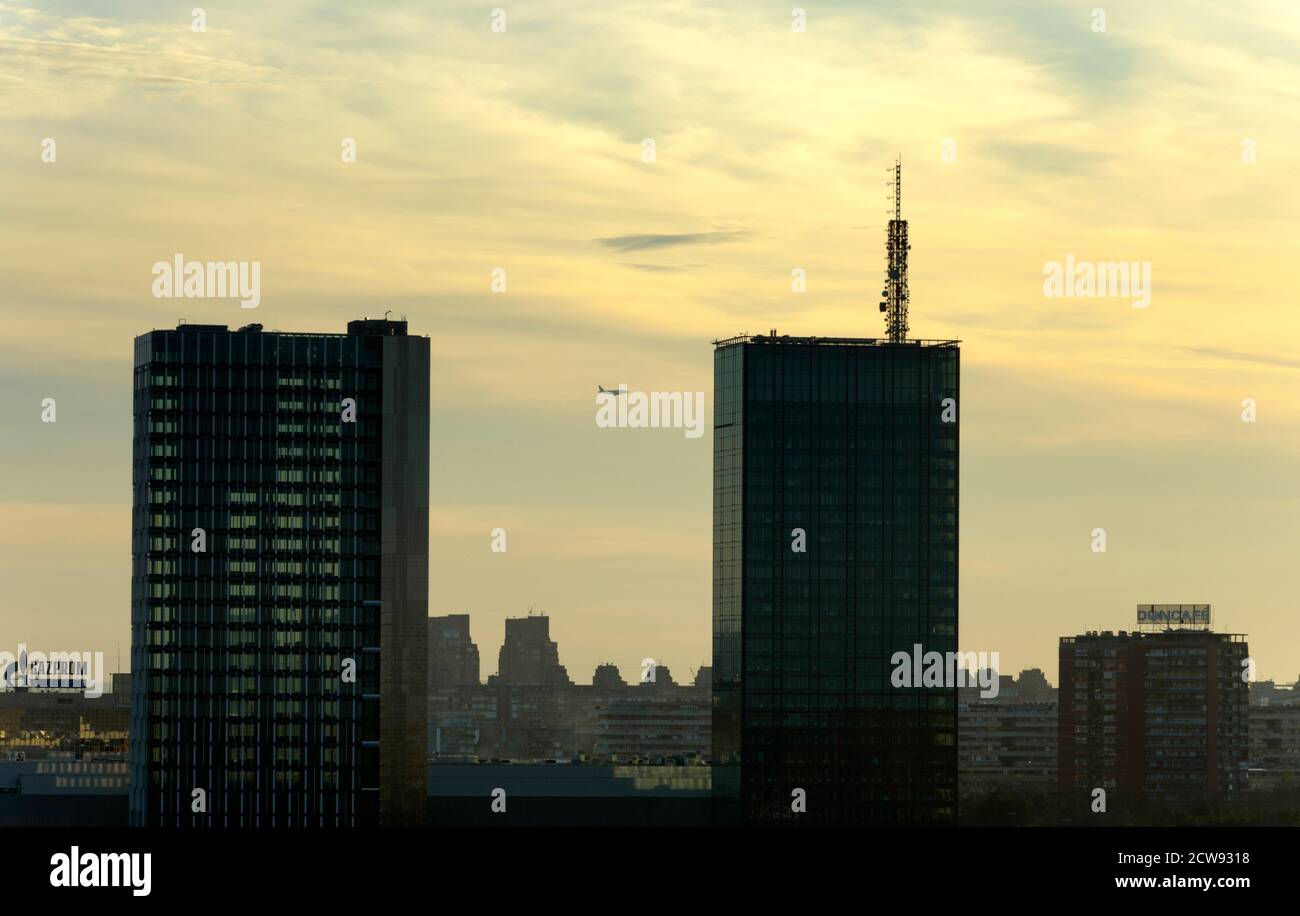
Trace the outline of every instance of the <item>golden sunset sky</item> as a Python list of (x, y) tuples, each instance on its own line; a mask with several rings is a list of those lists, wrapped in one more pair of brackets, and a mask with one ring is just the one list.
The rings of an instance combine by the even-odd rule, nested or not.
[[(353, 4), (291, 1), (210, 3), (199, 34), (186, 4), (82, 2), (0, 3), (0, 509), (0, 647), (128, 653), (129, 639), (132, 337), (178, 321), (342, 333), (348, 320), (392, 311), (433, 340), (431, 614), (470, 611), (484, 676), (495, 671), (504, 617), (545, 610), (571, 676), (587, 683), (597, 662), (614, 661), (630, 679), (649, 655), (684, 679), (711, 656), (711, 436), (688, 440), (680, 430), (597, 429), (594, 386), (712, 393), (712, 339), (747, 332), (879, 337), (886, 170), (900, 154), (911, 234), (912, 335), (963, 339), (960, 647), (1000, 653), (1003, 672), (1041, 666), (1055, 684), (1058, 636), (1134, 625), (1136, 603), (1213, 603), (1216, 629), (1248, 634), (1259, 677), (1295, 680), (1300, 668), (1295, 569), (1300, 538), (1300, 319), (1297, 304), (1300, 189), (1300, 8), (1291, 0), (1140, 2), (805, 2), (807, 32), (792, 30), (791, 3), (573, 0)], [(174, 257), (261, 262), (262, 304), (153, 298), (151, 264)], [(1045, 298), (1044, 264), (1076, 260), (1151, 262), (1151, 306), (1135, 310), (1127, 298)], [(494, 527), (508, 529), (507, 554), (489, 550)], [(57, 399), (57, 423), (40, 422), (45, 397)], [(1091, 551), (1093, 528), (1107, 529), (1107, 553)], [(1242, 422), (1242, 399), (1256, 399), (1257, 423)], [(807, 271), (807, 292), (791, 291), (793, 269)], [(506, 269), (506, 292), (489, 289), (495, 267)], [(342, 162), (343, 138), (356, 140), (357, 162)], [(492, 31), (494, 8), (506, 10), (506, 31)], [(44, 139), (55, 140), (56, 162), (42, 161)]]

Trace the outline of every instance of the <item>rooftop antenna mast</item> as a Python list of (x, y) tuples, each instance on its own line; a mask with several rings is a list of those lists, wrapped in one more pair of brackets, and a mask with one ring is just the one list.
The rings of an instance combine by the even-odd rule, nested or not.
[(892, 343), (901, 343), (905, 341), (908, 329), (908, 313), (909, 297), (907, 268), (908, 252), (911, 246), (908, 241), (908, 224), (901, 216), (901, 155), (893, 168), (893, 186), (892, 190), (893, 218), (888, 222), (887, 239), (887, 269), (880, 310), (885, 314), (887, 338)]

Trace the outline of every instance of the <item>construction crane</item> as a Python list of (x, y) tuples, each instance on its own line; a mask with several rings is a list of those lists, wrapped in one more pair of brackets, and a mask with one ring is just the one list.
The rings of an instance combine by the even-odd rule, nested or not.
[(901, 216), (901, 155), (893, 168), (893, 217), (888, 224), (886, 243), (887, 253), (887, 263), (886, 276), (879, 306), (881, 312), (885, 314), (887, 339), (892, 343), (901, 343), (905, 341), (908, 330), (908, 310), (909, 298), (907, 268), (908, 252), (911, 246), (908, 241), (908, 224)]

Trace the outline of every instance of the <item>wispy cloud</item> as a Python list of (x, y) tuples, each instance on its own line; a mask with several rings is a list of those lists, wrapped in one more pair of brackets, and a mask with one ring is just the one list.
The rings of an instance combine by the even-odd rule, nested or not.
[(984, 148), (989, 154), (1016, 169), (1043, 174), (1082, 175), (1098, 171), (1106, 160), (1102, 153), (1084, 148), (1044, 143), (993, 143)]
[(595, 240), (600, 244), (620, 252), (667, 248), (672, 247), (717, 244), (736, 240), (746, 233), (733, 232), (716, 232), (677, 234), (643, 234), (602, 238)]
[(1300, 367), (1300, 358), (1281, 355), (1266, 354), (1234, 350), (1215, 347), (1185, 347), (1184, 350), (1221, 359), (1232, 361), (1253, 363), (1263, 365), (1295, 369)]
[(643, 263), (630, 263), (624, 265), (625, 267), (646, 272), (661, 273), (674, 273), (681, 272), (683, 268), (669, 266)]

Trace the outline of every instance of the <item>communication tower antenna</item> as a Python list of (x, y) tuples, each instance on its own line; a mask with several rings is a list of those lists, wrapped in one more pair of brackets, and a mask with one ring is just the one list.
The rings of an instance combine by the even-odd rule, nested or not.
[(887, 267), (880, 309), (885, 315), (887, 339), (892, 343), (903, 343), (906, 339), (908, 328), (908, 313), (909, 297), (907, 267), (908, 255), (911, 246), (908, 241), (908, 224), (901, 216), (901, 154), (893, 168), (893, 185), (892, 189), (893, 217), (888, 223), (887, 236)]

